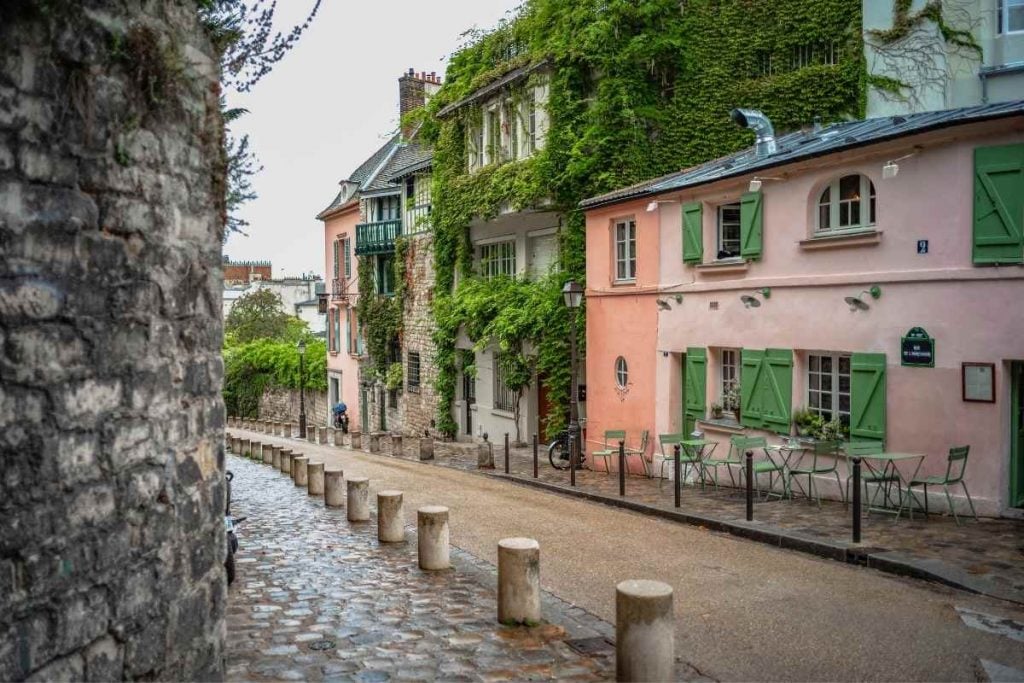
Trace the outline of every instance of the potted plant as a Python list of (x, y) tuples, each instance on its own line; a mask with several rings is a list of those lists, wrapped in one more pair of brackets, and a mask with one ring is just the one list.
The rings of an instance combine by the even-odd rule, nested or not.
[(740, 422), (741, 416), (741, 386), (737, 379), (729, 385), (723, 397), (724, 410), (732, 410), (736, 422)]
[(723, 406), (717, 403), (712, 403), (710, 406), (711, 413), (713, 419), (721, 419), (723, 414)]
[(842, 440), (846, 432), (846, 426), (837, 418), (823, 424), (820, 430), (821, 434), (820, 438), (825, 441), (835, 441)]
[(801, 408), (794, 411), (792, 419), (797, 435), (804, 437), (813, 436), (814, 431), (821, 419), (817, 414), (808, 409)]

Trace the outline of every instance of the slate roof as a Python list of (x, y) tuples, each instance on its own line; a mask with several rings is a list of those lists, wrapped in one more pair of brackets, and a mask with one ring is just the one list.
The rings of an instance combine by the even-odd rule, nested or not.
[[(361, 190), (374, 183), (382, 174), (382, 166), (395, 151), (400, 141), (400, 135), (396, 134), (392, 137), (351, 173), (347, 180), (358, 184)], [(339, 191), (329, 205), (316, 215), (320, 218), (347, 202), (350, 197), (344, 195), (344, 191)]]
[(804, 160), (943, 128), (1014, 116), (1024, 115), (1024, 100), (897, 116), (890, 116), (832, 124), (817, 131), (799, 131), (777, 137), (778, 152), (770, 156), (757, 158), (753, 147), (700, 165), (584, 200), (579, 204), (583, 208), (593, 208), (622, 201), (706, 184), (728, 178), (745, 175)]
[(437, 118), (442, 118), (467, 105), (485, 98), (505, 86), (524, 78), (548, 64), (547, 59), (513, 69), (496, 80), (478, 89), (466, 97), (442, 108), (437, 114)]
[(394, 182), (411, 173), (430, 167), (433, 155), (433, 150), (414, 141), (406, 144), (400, 145), (394, 156), (382, 174), (389, 182)]

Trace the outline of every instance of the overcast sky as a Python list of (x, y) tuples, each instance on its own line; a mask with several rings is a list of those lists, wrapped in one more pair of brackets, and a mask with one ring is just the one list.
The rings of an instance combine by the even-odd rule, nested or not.
[[(311, 271), (324, 275), (323, 223), (313, 217), (335, 197), (339, 180), (348, 175), (398, 128), (398, 77), (409, 69), (443, 74), (447, 56), (460, 43), (459, 34), (472, 27), (490, 28), (522, 0), (446, 0), (437, 3), (418, 0), (381, 0), (366, 2), (325, 0), (316, 19), (292, 52), (249, 94), (229, 93), (229, 105), (248, 108), (251, 112), (231, 126), (236, 135), (247, 133), (264, 169), (253, 181), (259, 197), (244, 207), (241, 215), (251, 223), (247, 236), (233, 234), (223, 249), (233, 260), (259, 259), (272, 261), (274, 278)], [(313, 0), (290, 0), (278, 3), (281, 25), (296, 23), (309, 9)]]

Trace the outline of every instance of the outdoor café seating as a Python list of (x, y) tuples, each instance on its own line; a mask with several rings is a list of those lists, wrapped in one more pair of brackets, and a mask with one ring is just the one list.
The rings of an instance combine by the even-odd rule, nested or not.
[(917, 501), (912, 489), (919, 486), (923, 488), (924, 508), (925, 515), (928, 515), (928, 506), (927, 489), (929, 485), (936, 486), (942, 486), (950, 511), (957, 525), (961, 524), (956, 512), (954, 502), (949, 492), (949, 485), (960, 484), (967, 498), (972, 514), (977, 521), (977, 514), (963, 478), (965, 473), (969, 451), (969, 446), (963, 446), (950, 448), (947, 460), (947, 467), (945, 475), (911, 479), (907, 486), (907, 492), (910, 497), (909, 512), (913, 519), (914, 505)]

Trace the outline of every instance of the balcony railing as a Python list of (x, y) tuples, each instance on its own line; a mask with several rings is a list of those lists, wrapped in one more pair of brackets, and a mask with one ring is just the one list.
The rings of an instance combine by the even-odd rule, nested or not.
[(359, 224), (356, 227), (356, 244), (355, 251), (356, 255), (367, 255), (394, 252), (396, 238), (401, 234), (402, 220), (383, 221)]
[(349, 295), (348, 288), (348, 281), (342, 278), (337, 278), (332, 280), (332, 299), (337, 301), (341, 300), (342, 301), (347, 300)]

